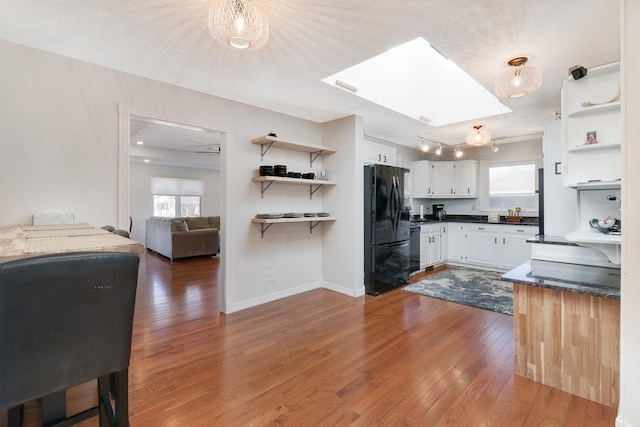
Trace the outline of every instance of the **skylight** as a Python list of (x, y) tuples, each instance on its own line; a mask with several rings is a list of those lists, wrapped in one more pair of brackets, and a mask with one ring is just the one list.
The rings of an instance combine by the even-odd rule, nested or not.
[(423, 38), (418, 38), (326, 78), (321, 81), (347, 91), (367, 100), (407, 116), (434, 126), (440, 126), (512, 112), (492, 94), (451, 61), (434, 48)]

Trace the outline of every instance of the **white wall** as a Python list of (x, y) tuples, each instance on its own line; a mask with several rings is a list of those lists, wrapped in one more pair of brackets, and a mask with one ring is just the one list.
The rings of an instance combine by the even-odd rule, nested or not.
[(640, 209), (640, 193), (637, 188), (640, 181), (640, 169), (637, 165), (637, 161), (640, 157), (640, 130), (637, 125), (640, 114), (640, 79), (640, 26), (637, 25), (640, 20), (640, 3), (636, 0), (621, 0), (622, 47), (621, 52), (622, 104), (622, 157), (623, 161), (622, 192), (623, 209), (622, 216), (622, 280), (621, 303), (621, 393), (617, 426), (640, 427), (640, 365), (638, 361), (640, 353), (640, 335), (638, 327), (640, 323), (640, 267), (637, 262), (640, 252), (640, 222), (635, 220)]
[(221, 203), (220, 170), (190, 168), (152, 164), (146, 163), (130, 162), (130, 213), (133, 225), (131, 235), (131, 239), (145, 243), (145, 220), (153, 215), (153, 200), (150, 187), (152, 177), (164, 177), (199, 180), (203, 181), (205, 194), (201, 198), (201, 216), (221, 216)]
[[(322, 125), (230, 101), (0, 40), (0, 56), (4, 65), (0, 68), (0, 115), (3, 121), (0, 132), (0, 193), (3, 197), (0, 224), (29, 224), (33, 213), (48, 209), (65, 207), (76, 215), (76, 220), (96, 225), (115, 224), (118, 218), (119, 104), (128, 105), (131, 114), (224, 131), (221, 175), (222, 189), (222, 264), (223, 279), (227, 288), (221, 305), (229, 312), (319, 286), (322, 282), (322, 224), (310, 235), (307, 224), (275, 225), (261, 239), (258, 225), (250, 223), (255, 214), (263, 212), (321, 211), (323, 207), (321, 194), (330, 190), (322, 190), (310, 201), (306, 186), (274, 185), (261, 200), (258, 184), (251, 182), (260, 164), (260, 147), (250, 143), (251, 139), (274, 132), (284, 139), (320, 144), (322, 140)], [(264, 164), (284, 163), (303, 172), (308, 168), (308, 154), (273, 149), (265, 157)], [(348, 279), (334, 278), (334, 282), (352, 283), (352, 271)], [(268, 271), (275, 271), (275, 282), (267, 282)], [(322, 158), (313, 168), (322, 166)]]

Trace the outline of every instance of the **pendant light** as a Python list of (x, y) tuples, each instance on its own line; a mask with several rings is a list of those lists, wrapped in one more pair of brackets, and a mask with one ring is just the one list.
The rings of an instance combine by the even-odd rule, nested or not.
[(490, 135), (489, 131), (484, 130), (480, 129), (484, 126), (480, 125), (472, 126), (476, 130), (471, 131), (466, 134), (466, 144), (473, 146), (479, 146), (484, 145), (490, 142)]
[(212, 0), (209, 7), (209, 30), (213, 38), (223, 45), (242, 50), (254, 50), (262, 47), (268, 42), (269, 31), (268, 18), (266, 13), (255, 0)]
[(495, 94), (501, 98), (514, 98), (523, 96), (531, 93), (539, 89), (542, 84), (542, 73), (539, 67), (523, 65), (528, 61), (527, 57), (521, 56), (509, 60), (507, 64), (510, 68), (497, 77), (495, 83)]

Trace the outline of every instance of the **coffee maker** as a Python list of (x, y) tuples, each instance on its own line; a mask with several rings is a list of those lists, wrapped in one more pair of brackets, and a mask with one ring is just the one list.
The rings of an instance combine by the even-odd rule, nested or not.
[(446, 212), (444, 209), (444, 204), (434, 204), (433, 206), (432, 204), (433, 214), (434, 218), (441, 221), (446, 219)]

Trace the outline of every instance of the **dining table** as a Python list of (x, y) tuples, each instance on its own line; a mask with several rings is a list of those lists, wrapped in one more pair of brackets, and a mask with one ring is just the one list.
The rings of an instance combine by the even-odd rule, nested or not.
[[(0, 226), (0, 263), (32, 257), (58, 253), (91, 251), (106, 252), (122, 252), (143, 253), (145, 249), (143, 244), (101, 228), (96, 227), (86, 223), (75, 223), (74, 224), (20, 225)], [(66, 391), (62, 390), (41, 398), (43, 425), (51, 425), (63, 421), (66, 417)]]

